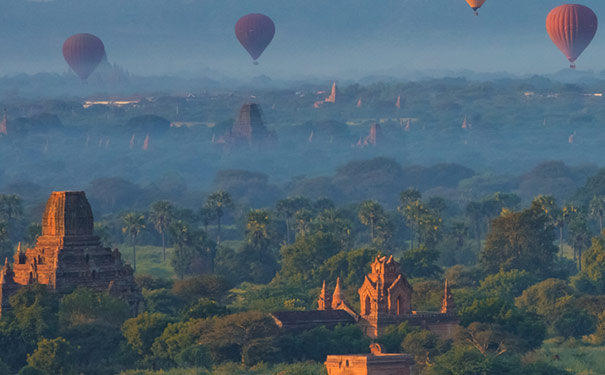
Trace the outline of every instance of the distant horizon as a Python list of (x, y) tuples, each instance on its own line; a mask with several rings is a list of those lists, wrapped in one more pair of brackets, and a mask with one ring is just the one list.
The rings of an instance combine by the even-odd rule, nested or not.
[[(569, 65), (566, 59), (551, 42), (545, 30), (544, 21), (549, 11), (562, 3), (552, 0), (535, 0), (530, 3), (518, 1), (507, 2), (487, 1), (476, 18), (464, 0), (420, 4), (412, 0), (384, 0), (379, 7), (357, 0), (336, 0), (327, 5), (318, 0), (285, 6), (275, 0), (259, 0), (252, 4), (238, 0), (132, 0), (128, 2), (109, 0), (99, 3), (88, 0), (72, 0), (36, 1), (15, 0), (5, 3), (0, 19), (0, 41), (4, 47), (0, 58), (0, 75), (50, 73), (60, 73), (68, 69), (61, 54), (61, 45), (66, 38), (75, 33), (88, 32), (97, 35), (104, 41), (109, 60), (140, 76), (183, 74), (198, 75), (211, 70), (237, 79), (263, 74), (286, 79), (309, 76), (342, 74), (349, 78), (378, 74), (396, 75), (399, 71), (469, 70), (485, 73), (504, 72), (515, 75), (551, 74)], [(259, 60), (260, 66), (253, 66), (252, 61), (233, 35), (233, 25), (239, 17), (250, 12), (260, 12), (271, 16), (276, 23), (277, 33), (272, 43)], [(598, 31), (595, 39), (577, 62), (578, 69), (600, 71), (605, 57), (605, 37)], [(605, 16), (605, 2), (593, 0), (583, 1), (599, 15)]]

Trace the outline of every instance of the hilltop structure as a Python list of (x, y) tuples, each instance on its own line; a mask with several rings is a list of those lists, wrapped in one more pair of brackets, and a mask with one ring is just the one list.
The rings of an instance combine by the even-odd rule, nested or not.
[(263, 121), (261, 106), (255, 103), (247, 103), (242, 106), (239, 112), (238, 117), (234, 123), (230, 131), (224, 138), (224, 143), (230, 146), (264, 146), (273, 142), (276, 137), (275, 133), (267, 129)]
[(459, 322), (451, 292), (446, 281), (442, 307), (440, 312), (417, 312), (412, 310), (412, 297), (413, 289), (400, 270), (400, 265), (392, 256), (377, 257), (371, 266), (371, 273), (365, 276), (362, 286), (358, 290), (360, 301), (360, 313), (356, 312), (343, 298), (341, 288), (340, 279), (337, 279), (335, 290), (331, 297), (327, 294), (325, 281), (318, 300), (318, 311), (277, 312), (272, 314), (273, 318), (280, 327), (287, 329), (306, 329), (321, 325), (334, 326), (341, 324), (356, 324), (360, 326), (365, 334), (371, 338), (376, 338), (382, 335), (387, 327), (407, 321), (408, 324), (428, 329), (443, 337), (448, 337), (452, 335)]
[(22, 251), (20, 244), (15, 254), (12, 267), (6, 258), (0, 276), (0, 312), (9, 306), (9, 297), (18, 291), (23, 286), (34, 284), (41, 284), (60, 294), (70, 293), (75, 287), (85, 287), (98, 292), (106, 292), (127, 302), (135, 315), (143, 299), (134, 279), (132, 268), (128, 264), (124, 265), (119, 251), (103, 247), (98, 236), (94, 235), (94, 221), (92, 211), (84, 192), (80, 191), (75, 192), (53, 192), (47, 202), (42, 221), (42, 234), (37, 240), (35, 247)]

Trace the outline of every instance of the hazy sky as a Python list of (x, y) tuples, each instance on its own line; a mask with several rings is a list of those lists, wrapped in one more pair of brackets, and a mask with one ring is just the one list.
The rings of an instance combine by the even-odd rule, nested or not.
[[(488, 0), (476, 18), (464, 0), (52, 0), (3, 0), (0, 4), (0, 75), (18, 73), (61, 72), (67, 69), (61, 53), (62, 42), (73, 33), (92, 32), (104, 41), (110, 61), (122, 65), (132, 73), (143, 75), (190, 72), (202, 76), (210, 70), (237, 77), (262, 74), (288, 78), (307, 75), (336, 75), (361, 76), (379, 73), (396, 74), (403, 70), (456, 70), (467, 69), (485, 72), (536, 73), (551, 73), (569, 65), (567, 61), (551, 42), (544, 28), (546, 13), (563, 2), (554, 0)], [(253, 67), (247, 54), (235, 39), (233, 27), (239, 17), (250, 12), (264, 13), (275, 20), (277, 30), (275, 39), (261, 58), (259, 67)], [(601, 71), (605, 66), (605, 31), (601, 30), (577, 63), (579, 68)], [(586, 0), (582, 4), (589, 6), (605, 21), (605, 0)]]

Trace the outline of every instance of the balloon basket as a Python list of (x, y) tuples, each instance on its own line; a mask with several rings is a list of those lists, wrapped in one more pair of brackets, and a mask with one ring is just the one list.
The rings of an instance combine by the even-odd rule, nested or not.
[(474, 14), (476, 15), (474, 16), (476, 16), (480, 15), (479, 14), (476, 10)]
[(254, 66), (258, 66), (259, 64), (259, 62), (255, 61), (253, 63)]
[(576, 65), (572, 63), (571, 65), (570, 63), (570, 69), (576, 69)]

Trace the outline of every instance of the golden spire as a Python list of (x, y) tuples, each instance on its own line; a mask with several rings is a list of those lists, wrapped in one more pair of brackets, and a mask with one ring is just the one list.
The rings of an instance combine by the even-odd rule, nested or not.
[(340, 280), (338, 276), (336, 285), (332, 298), (332, 307), (333, 309), (337, 309), (339, 305), (343, 302), (342, 295), (342, 290)]

